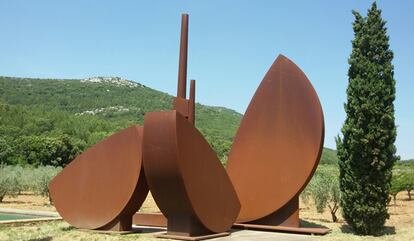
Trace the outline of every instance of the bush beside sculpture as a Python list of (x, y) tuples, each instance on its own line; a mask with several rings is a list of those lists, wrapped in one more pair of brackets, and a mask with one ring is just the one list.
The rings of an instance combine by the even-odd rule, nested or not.
[(2, 165), (4, 166), (0, 166), (0, 203), (5, 196), (14, 197), (23, 192), (33, 192), (37, 194), (42, 196), (49, 197), (48, 183), (62, 168), (58, 167), (46, 166), (40, 166), (35, 168), (31, 167), (11, 166), (6, 166)]
[(323, 213), (325, 210), (327, 206), (331, 214), (332, 219), (333, 223), (339, 221), (336, 214), (339, 208), (340, 195), (339, 186), (339, 178), (338, 180), (339, 173), (338, 169), (336, 165), (319, 165), (319, 166), (315, 173), (310, 182), (301, 195), (302, 199), (305, 203), (309, 203), (310, 200), (312, 200), (318, 213)]
[(392, 177), (390, 193), (393, 198), (394, 204), (395, 206), (396, 204), (396, 196), (399, 192), (403, 191), (407, 191), (408, 200), (412, 200), (412, 196), (411, 192), (414, 188), (414, 165), (409, 163), (410, 162), (404, 163), (406, 162), (398, 162), (393, 171), (393, 177)]

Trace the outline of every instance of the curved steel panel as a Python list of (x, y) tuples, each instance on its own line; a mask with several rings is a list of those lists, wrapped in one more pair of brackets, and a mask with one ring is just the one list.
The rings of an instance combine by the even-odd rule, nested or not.
[(227, 167), (227, 171), (237, 192), (241, 205), (241, 209), (237, 222), (248, 222), (264, 217), (276, 211), (292, 199), (304, 188), (316, 169), (322, 150), (324, 138), (324, 122), (322, 109), (317, 95), (310, 82), (302, 71), (289, 59), (280, 55), (273, 64), (265, 76), (252, 99), (242, 120), (230, 152)]
[(238, 214), (240, 206), (236, 193), (226, 172), (216, 155), (202, 135), (186, 118), (176, 111), (169, 112), (155, 112), (146, 114), (144, 121), (144, 141), (143, 152), (144, 167), (149, 187), (154, 198), (159, 208), (169, 221), (173, 217), (187, 220), (195, 217), (204, 227), (212, 232), (219, 233), (230, 229)]
[(133, 215), (139, 208), (145, 199), (148, 192), (148, 188), (146, 184), (142, 169), (142, 140), (143, 128), (139, 126), (132, 126), (116, 133), (93, 146), (80, 155), (61, 171), (49, 184), (49, 188), (52, 199), (57, 210), (64, 220), (76, 227), (87, 229), (97, 229), (102, 227), (114, 220), (120, 216), (131, 215), (131, 220)]

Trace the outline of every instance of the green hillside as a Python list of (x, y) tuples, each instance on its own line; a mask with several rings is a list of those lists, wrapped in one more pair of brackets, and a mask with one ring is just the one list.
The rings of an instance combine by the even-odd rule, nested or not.
[(395, 163), (395, 167), (396, 166), (400, 168), (404, 168), (402, 169), (406, 168), (414, 170), (414, 159), (409, 159), (411, 160), (400, 160)]
[[(133, 124), (142, 124), (145, 113), (153, 111), (171, 110), (172, 96), (137, 83), (117, 78), (97, 78), (86, 80), (65, 80), (20, 78), (0, 77), (0, 100), (3, 106), (1, 113), (0, 130), (2, 138), (1, 142), (5, 143), (7, 138), (7, 146), (19, 146), (24, 136), (56, 137), (67, 135), (72, 143), (82, 150), (92, 145), (104, 137), (109, 135), (115, 131)], [(196, 125), (217, 152), (221, 158), (227, 155), (234, 134), (237, 129), (242, 115), (230, 109), (218, 107), (213, 107), (196, 104)]]
[(338, 161), (337, 152), (338, 151), (328, 148), (325, 147), (322, 154), (320, 161), (320, 164), (337, 164), (339, 160)]
[[(137, 83), (116, 77), (101, 77), (78, 80), (73, 79), (67, 80), (0, 77), (0, 161), (11, 164), (18, 163), (25, 163), (27, 158), (30, 164), (46, 164), (39, 160), (53, 159), (52, 164), (64, 164), (81, 151), (114, 132), (133, 124), (142, 124), (145, 113), (153, 111), (171, 110), (172, 96)], [(242, 115), (230, 109), (196, 104), (196, 126), (203, 134), (224, 162), (241, 119)], [(325, 149), (320, 163), (337, 163), (336, 151)], [(63, 155), (67, 158), (64, 161), (58, 158)]]

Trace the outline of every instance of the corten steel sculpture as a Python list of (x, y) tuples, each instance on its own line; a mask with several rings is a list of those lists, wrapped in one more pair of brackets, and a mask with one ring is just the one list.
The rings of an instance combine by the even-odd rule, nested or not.
[(144, 121), (144, 141), (143, 147), (144, 169), (151, 192), (159, 208), (168, 220), (167, 233), (159, 237), (189, 240), (198, 240), (228, 235), (225, 231), (229, 230), (236, 219), (240, 209), (240, 205), (237, 195), (225, 170), (214, 152), (202, 135), (183, 115), (176, 111), (168, 112), (155, 112), (147, 114)]
[[(190, 123), (195, 124), (195, 80), (191, 80), (190, 85), (190, 94), (189, 99), (186, 99), (186, 91), (187, 69), (188, 43), (188, 26), (189, 18), (188, 14), (182, 14), (181, 25), (180, 47), (179, 60), (178, 77), (177, 96), (173, 100), (173, 109), (177, 111), (185, 117)], [(165, 216), (161, 213), (144, 213), (138, 212), (133, 217), (133, 223), (136, 225), (144, 226), (167, 227), (167, 220)]]
[[(90, 148), (73, 161), (50, 182), (49, 189), (57, 210), (67, 222), (78, 228), (120, 231), (131, 231), (133, 214), (135, 224), (167, 227), (167, 233), (160, 237), (188, 240), (198, 240), (226, 235), (231, 226), (269, 230), (321, 234), (327, 233), (328, 229), (301, 228), (299, 224), (298, 197), (314, 173), (322, 151), (324, 136), (324, 123), (322, 109), (315, 91), (303, 72), (291, 61), (283, 56), (279, 56), (266, 75), (256, 92), (242, 120), (230, 152), (227, 169), (224, 169), (214, 152), (200, 132), (195, 127), (195, 80), (190, 81), (190, 98), (186, 99), (188, 26), (188, 14), (182, 14), (182, 21), (177, 96), (173, 101), (173, 111), (146, 113), (143, 126), (132, 126), (116, 133)], [(137, 213), (150, 189), (162, 214)]]
[(174, 100), (174, 111), (147, 113), (144, 122), (143, 160), (147, 181), (155, 201), (160, 209), (167, 219), (167, 233), (159, 237), (187, 240), (198, 240), (228, 235), (226, 231), (230, 229), (240, 210), (240, 204), (236, 193), (228, 175), (213, 150), (200, 132), (194, 127), (195, 87), (195, 81), (191, 80), (190, 99), (186, 99), (187, 46), (188, 38), (188, 15), (184, 14), (182, 18), (182, 25), (177, 96)]
[(132, 226), (132, 216), (140, 207), (147, 195), (148, 189), (142, 167), (142, 148), (143, 128), (139, 126), (133, 126), (116, 133), (100, 142), (84, 152), (63, 169), (49, 184), (50, 195), (57, 210), (64, 220), (77, 228), (122, 231), (130, 231)]
[(239, 227), (321, 234), (326, 233), (329, 229), (319, 229), (299, 228), (299, 195), (311, 178), (318, 164), (322, 151), (324, 139), (324, 121), (322, 109), (317, 95), (310, 82), (302, 71), (289, 59), (280, 55), (273, 64), (265, 76), (252, 99), (242, 120), (230, 151), (227, 166), (227, 171), (235, 188), (241, 203), (241, 209), (235, 226)]
[(191, 80), (190, 85), (190, 96), (188, 101), (186, 98), (186, 91), (187, 69), (188, 43), (188, 24), (189, 18), (188, 14), (183, 14), (182, 16), (181, 31), (180, 44), (179, 65), (178, 76), (177, 97), (174, 98), (173, 105), (174, 110), (176, 110), (180, 113), (186, 118), (194, 125), (195, 123), (195, 80)]

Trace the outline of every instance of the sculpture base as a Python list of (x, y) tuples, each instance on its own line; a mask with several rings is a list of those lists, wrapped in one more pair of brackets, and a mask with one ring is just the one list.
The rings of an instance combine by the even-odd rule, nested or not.
[(299, 198), (300, 197), (296, 196), (290, 200), (290, 201), (277, 211), (269, 215), (259, 219), (246, 223), (234, 223), (233, 228), (253, 229), (257, 230), (270, 231), (286, 232), (302, 234), (310, 234), (323, 235), (329, 233), (330, 229), (326, 228), (314, 227), (300, 227), (299, 210)]
[(128, 215), (121, 217), (119, 216), (116, 218), (111, 222), (102, 227), (95, 229), (96, 231), (115, 232), (131, 232), (132, 230), (132, 217)]
[(227, 236), (231, 233), (226, 232), (216, 233), (211, 232), (202, 225), (198, 219), (192, 216), (180, 215), (173, 215), (168, 218), (167, 225), (167, 233), (162, 234), (155, 237), (170, 239), (183, 240), (203, 240), (225, 236)]
[(140, 226), (159, 227), (167, 227), (167, 220), (165, 216), (161, 213), (134, 213), (132, 222), (135, 225)]
[(228, 232), (219, 233), (206, 235), (194, 236), (188, 236), (169, 234), (168, 233), (157, 235), (154, 237), (166, 239), (185, 240), (195, 241), (198, 240), (203, 240), (215, 238), (222, 237), (230, 235), (230, 233)]
[(235, 223), (232, 228), (241, 229), (247, 229), (256, 230), (267, 231), (284, 232), (300, 234), (324, 235), (330, 232), (331, 230), (327, 228), (317, 228), (299, 227), (279, 226), (264, 225), (239, 223)]

